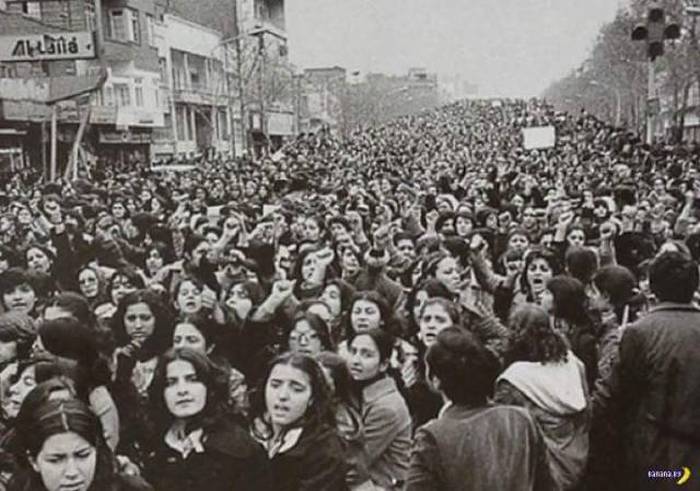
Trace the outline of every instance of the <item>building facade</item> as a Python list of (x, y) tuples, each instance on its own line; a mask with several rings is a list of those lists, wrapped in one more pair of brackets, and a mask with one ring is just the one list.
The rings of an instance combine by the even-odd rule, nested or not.
[(302, 101), (301, 106), (303, 111), (300, 120), (300, 132), (316, 132), (322, 128), (336, 134), (341, 133), (343, 129), (343, 105), (347, 87), (347, 72), (343, 67), (335, 66), (331, 67), (313, 68), (305, 69), (303, 74)]
[(156, 132), (153, 151), (155, 159), (177, 155), (190, 155), (211, 152), (231, 152), (230, 110), (234, 102), (230, 87), (231, 68), (226, 60), (223, 35), (219, 32), (170, 14), (165, 14), (155, 28), (156, 38), (161, 69), (160, 86), (165, 112), (163, 128)]

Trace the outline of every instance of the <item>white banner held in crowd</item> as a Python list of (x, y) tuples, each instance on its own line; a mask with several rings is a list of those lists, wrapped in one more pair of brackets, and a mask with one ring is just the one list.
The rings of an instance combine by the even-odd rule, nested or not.
[(527, 150), (549, 148), (554, 147), (556, 142), (555, 129), (553, 126), (544, 126), (540, 127), (523, 128), (523, 132), (524, 148)]

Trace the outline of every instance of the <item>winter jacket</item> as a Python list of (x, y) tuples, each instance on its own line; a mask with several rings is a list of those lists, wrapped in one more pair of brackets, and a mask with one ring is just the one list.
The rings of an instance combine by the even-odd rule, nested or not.
[(594, 414), (594, 425), (599, 426), (612, 419), (621, 430), (621, 441), (624, 455), (618, 469), (625, 487), (620, 489), (640, 490), (673, 489), (677, 487), (673, 480), (661, 481), (647, 478), (649, 470), (677, 470), (684, 466), (694, 470), (700, 468), (700, 365), (700, 309), (688, 304), (662, 303), (650, 310), (648, 314), (625, 329), (620, 343), (619, 358), (606, 382), (596, 387)]
[(262, 447), (238, 424), (223, 418), (220, 422), (205, 430), (201, 440), (201, 448), (194, 447), (186, 458), (178, 451), (172, 448), (161, 437), (158, 445), (151, 453), (145, 464), (144, 476), (157, 490), (180, 491), (202, 490), (211, 491), (229, 491), (233, 489), (271, 490), (269, 466)]
[(546, 445), (551, 477), (553, 481), (553, 490), (571, 490), (578, 484), (584, 473), (589, 448), (588, 435), (590, 416), (588, 405), (584, 365), (572, 352), (568, 352), (566, 361), (558, 363), (516, 362), (510, 365), (497, 379), (495, 401), (504, 404), (523, 406), (528, 409), (541, 427)]
[(439, 417), (422, 427), (417, 432), (407, 480), (407, 491), (469, 491), (498, 490), (519, 491), (548, 490), (550, 481), (542, 435), (533, 417), (525, 409), (508, 406), (495, 406), (469, 407), (450, 404), (442, 410)]

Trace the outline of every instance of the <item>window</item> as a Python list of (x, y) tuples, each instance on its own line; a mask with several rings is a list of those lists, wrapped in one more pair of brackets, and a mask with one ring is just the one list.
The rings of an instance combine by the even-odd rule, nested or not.
[(148, 43), (151, 47), (156, 47), (155, 40), (155, 20), (153, 16), (149, 14), (146, 14), (146, 23)]
[(194, 130), (192, 126), (192, 120), (190, 112), (186, 106), (183, 106), (184, 111), (185, 113), (187, 132), (187, 140), (192, 141), (194, 141)]
[(177, 141), (185, 141), (187, 138), (185, 133), (186, 129), (186, 118), (187, 120), (186, 110), (185, 106), (177, 106), (176, 109), (176, 121), (175, 119), (176, 127)]
[(117, 106), (122, 107), (131, 105), (129, 85), (127, 84), (118, 84), (114, 83), (114, 92)]
[(103, 89), (103, 101), (105, 106), (113, 106), (115, 105), (114, 96), (114, 92), (113, 87), (107, 86), (106, 85)]
[(140, 32), (139, 15), (137, 11), (130, 9), (114, 9), (109, 11), (109, 20), (110, 34), (111, 38), (119, 41), (140, 43)]
[(142, 43), (141, 42), (141, 35), (140, 28), (139, 15), (138, 11), (130, 10), (131, 18), (131, 38), (130, 40), (138, 44)]
[(134, 91), (135, 99), (135, 103), (137, 107), (144, 107), (144, 99), (143, 78), (135, 78), (134, 81), (135, 93)]
[(159, 61), (160, 83), (165, 84), (167, 84), (168, 80), (167, 62), (166, 58), (162, 57), (158, 59), (160, 60)]
[(37, 19), (41, 19), (41, 7), (40, 2), (31, 1), (29, 2), (25, 2), (22, 6), (22, 12), (26, 15)]

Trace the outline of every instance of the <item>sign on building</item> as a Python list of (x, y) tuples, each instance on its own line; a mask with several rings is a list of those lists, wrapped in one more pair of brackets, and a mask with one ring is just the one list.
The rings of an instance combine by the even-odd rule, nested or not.
[(552, 126), (544, 126), (540, 127), (532, 127), (523, 129), (524, 148), (528, 150), (537, 149), (551, 148), (555, 146), (556, 139), (555, 134), (555, 128)]
[(0, 61), (7, 62), (34, 61), (67, 60), (95, 58), (95, 47), (93, 33), (89, 31), (77, 31), (73, 32), (54, 33), (35, 35), (22, 35), (0, 36)]

